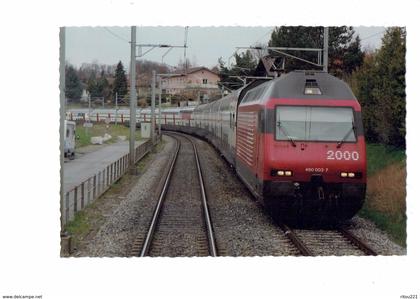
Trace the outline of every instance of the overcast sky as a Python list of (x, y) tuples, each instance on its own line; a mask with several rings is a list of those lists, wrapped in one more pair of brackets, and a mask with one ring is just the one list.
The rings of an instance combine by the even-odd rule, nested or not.
[[(129, 27), (67, 27), (66, 36), (66, 61), (76, 66), (80, 66), (83, 62), (90, 63), (95, 61), (102, 64), (116, 64), (120, 59), (126, 68), (128, 67), (130, 52), (129, 40), (131, 35)], [(215, 66), (220, 56), (226, 63), (235, 51), (235, 47), (255, 45), (257, 43), (268, 43), (273, 27), (189, 27), (188, 32), (188, 42), (187, 57), (197, 65), (211, 67)], [(184, 27), (137, 27), (137, 44), (169, 44), (177, 46), (184, 44)], [(380, 48), (384, 27), (355, 27), (356, 32), (362, 40), (362, 47)], [(185, 51), (181, 48), (174, 48), (164, 57), (164, 62), (170, 65), (176, 65), (183, 57)], [(141, 58), (160, 62), (167, 49), (154, 49)], [(143, 53), (148, 49), (143, 48)]]

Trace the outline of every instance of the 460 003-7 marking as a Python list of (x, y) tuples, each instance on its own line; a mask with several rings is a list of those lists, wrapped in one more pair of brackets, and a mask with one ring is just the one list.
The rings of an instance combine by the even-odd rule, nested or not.
[(318, 168), (308, 167), (304, 169), (306, 170), (304, 171), (309, 172), (318, 172), (316, 173), (328, 172), (328, 168), (316, 167)]
[(339, 151), (328, 150), (327, 153), (327, 160), (352, 160), (356, 161), (359, 160), (360, 156), (358, 152), (356, 151), (343, 151), (337, 150)]

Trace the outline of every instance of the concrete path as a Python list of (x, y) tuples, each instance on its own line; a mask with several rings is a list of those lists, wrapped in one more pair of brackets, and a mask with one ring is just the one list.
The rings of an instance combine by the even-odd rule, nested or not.
[[(75, 160), (69, 160), (64, 163), (64, 192), (67, 192), (87, 179), (105, 168), (110, 164), (125, 155), (129, 153), (129, 141), (125, 141), (108, 145), (92, 152), (81, 155), (77, 155)], [(140, 141), (136, 141), (136, 147), (141, 144), (147, 141), (147, 139)]]

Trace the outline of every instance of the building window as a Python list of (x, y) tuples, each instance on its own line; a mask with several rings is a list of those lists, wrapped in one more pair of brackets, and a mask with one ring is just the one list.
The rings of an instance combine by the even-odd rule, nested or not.
[(207, 79), (203, 79), (203, 84), (207, 84)]

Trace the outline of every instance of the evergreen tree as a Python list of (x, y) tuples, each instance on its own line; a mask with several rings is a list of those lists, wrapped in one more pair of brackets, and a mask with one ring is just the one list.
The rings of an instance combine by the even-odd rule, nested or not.
[(227, 81), (229, 74), (229, 69), (225, 66), (225, 62), (222, 59), (222, 57), (219, 57), (218, 62), (218, 63), (217, 67), (220, 78), (222, 82), (223, 82)]
[[(358, 67), (360, 66), (363, 59), (363, 54), (360, 47), (360, 39), (357, 37), (353, 40), (354, 30), (350, 27), (342, 26), (340, 27), (329, 27), (329, 63), (328, 68), (330, 73), (334, 74), (341, 77), (344, 75), (349, 74)], [(271, 38), (268, 45), (274, 47), (288, 47), (311, 48), (323, 48), (323, 43), (324, 27), (288, 26), (283, 26), (281, 27), (276, 27), (272, 33)], [(285, 66), (286, 72), (297, 69), (316, 69), (317, 67), (307, 63), (294, 59), (286, 57), (286, 61)], [(313, 62), (317, 63), (317, 52), (287, 51), (288, 53)], [(270, 54), (277, 55), (273, 50)]]
[(83, 88), (82, 87), (81, 82), (78, 77), (76, 71), (73, 66), (66, 66), (65, 71), (65, 94), (66, 98), (73, 99), (80, 99), (81, 97)]
[(354, 73), (350, 84), (358, 99), (362, 107), (362, 113), (364, 128), (365, 137), (368, 141), (377, 143), (378, 139), (375, 127), (376, 125), (376, 116), (375, 116), (377, 104), (372, 94), (373, 90), (377, 84), (378, 79), (377, 74), (375, 68), (375, 53), (368, 53), (364, 56), (364, 60), (361, 68)]
[(388, 28), (382, 40), (382, 47), (376, 52), (365, 56), (363, 65), (352, 77), (352, 86), (362, 106), (366, 138), (372, 142), (377, 142), (402, 148), (405, 148), (405, 134), (406, 130), (405, 125), (406, 108), (405, 93), (405, 64), (406, 42), (406, 32), (404, 28)]
[(231, 68), (226, 67), (224, 61), (219, 57), (218, 64), (218, 68), (222, 83), (226, 84), (229, 88), (236, 89), (243, 86), (243, 81), (231, 76), (252, 76), (257, 65), (257, 61), (254, 57), (251, 51), (247, 50), (246, 52), (240, 54), (234, 53), (235, 60), (235, 64), (232, 64)]
[(89, 79), (87, 83), (87, 91), (90, 93), (91, 97), (103, 97), (108, 98), (110, 95), (109, 85), (107, 80), (105, 76), (105, 72), (101, 70), (101, 77), (97, 80), (96, 75), (93, 71), (90, 75)]
[(361, 45), (359, 36), (356, 36), (355, 40), (349, 44), (345, 51), (344, 50), (343, 61), (343, 68), (342, 68), (344, 73), (349, 75), (350, 74), (356, 69), (360, 67), (363, 63), (364, 54), (361, 49)]
[[(274, 47), (285, 47), (308, 48), (322, 48), (322, 41), (323, 29), (322, 27), (290, 26), (283, 26), (274, 28), (267, 46)], [(317, 67), (298, 60), (286, 57), (285, 68), (286, 72), (297, 69), (313, 69)], [(317, 63), (317, 53), (313, 52), (291, 51), (287, 51), (287, 53)], [(270, 51), (270, 55), (278, 56), (279, 54), (274, 51)]]
[(120, 60), (115, 71), (115, 73), (114, 78), (115, 78), (113, 90), (113, 94), (114, 96), (117, 92), (119, 98), (128, 94), (128, 85), (126, 75), (121, 61)]
[(98, 89), (99, 94), (107, 100), (110, 99), (111, 96), (112, 98), (111, 91), (108, 81), (105, 76), (105, 72), (103, 70), (101, 73), (101, 76), (97, 83)]
[(382, 46), (377, 55), (376, 62), (377, 74), (379, 74), (376, 86), (372, 92), (376, 102), (379, 106), (377, 110), (376, 117), (377, 122), (376, 131), (381, 142), (401, 147), (405, 147), (405, 118), (406, 114), (405, 89), (405, 70), (406, 38), (406, 32), (404, 28), (395, 27), (387, 30), (382, 40)]
[(98, 88), (98, 83), (96, 79), (96, 76), (94, 72), (91, 72), (89, 79), (87, 83), (87, 91), (90, 93), (91, 97), (99, 97), (101, 96), (100, 91)]
[(250, 74), (253, 72), (257, 65), (257, 62), (250, 50), (247, 50), (246, 52), (239, 54), (235, 53), (235, 65), (233, 65), (233, 69), (237, 68), (243, 72)]

